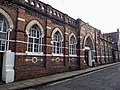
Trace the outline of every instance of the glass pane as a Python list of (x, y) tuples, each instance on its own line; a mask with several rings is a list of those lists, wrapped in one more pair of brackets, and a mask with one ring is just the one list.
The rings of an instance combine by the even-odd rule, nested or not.
[(53, 53), (55, 53), (55, 50), (56, 42), (53, 42)]
[(54, 37), (53, 42), (54, 53), (58, 54), (61, 53), (61, 49), (62, 51), (61, 46), (61, 34), (60, 36), (59, 32), (56, 32), (54, 35), (53, 39)]
[(0, 50), (3, 51), (5, 50), (5, 43), (7, 43), (3, 40), (0, 40)]
[(57, 48), (53, 47), (54, 48), (53, 52), (54, 54), (56, 50), (55, 49)]
[(58, 41), (57, 43), (57, 47), (60, 47), (60, 43)]
[(42, 48), (41, 47), (43, 46), (39, 45), (39, 52), (42, 52)]
[(32, 36), (35, 37), (36, 37), (36, 30), (33, 30), (32, 28)]
[(0, 31), (2, 31), (2, 21), (0, 21)]
[(34, 46), (34, 52), (38, 52), (39, 48), (38, 50), (38, 45), (36, 43)]
[(7, 25), (8, 24), (4, 23), (3, 28), (3, 32), (7, 32)]
[(33, 42), (39, 44), (39, 39), (35, 39), (35, 42)]
[(29, 42), (32, 43), (33, 43), (33, 38), (29, 38)]
[(40, 34), (38, 30), (37, 31), (37, 38), (41, 37), (40, 36)]
[(59, 47), (57, 47), (57, 54), (59, 54), (60, 50), (59, 52)]
[(3, 19), (0, 15), (0, 21), (4, 20)]
[(33, 52), (32, 47), (33, 49), (33, 44), (29, 44), (28, 46), (28, 50), (29, 52)]
[(30, 30), (29, 36), (32, 36), (32, 30)]
[(57, 37), (58, 36), (54, 35), (54, 39), (52, 40), (57, 41)]
[(8, 34), (0, 32), (0, 39), (6, 39), (6, 35)]

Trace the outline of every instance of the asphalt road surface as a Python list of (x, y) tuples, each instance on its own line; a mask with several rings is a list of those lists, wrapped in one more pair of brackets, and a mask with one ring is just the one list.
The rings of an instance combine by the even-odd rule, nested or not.
[(78, 76), (70, 79), (68, 79), (61, 81), (53, 83), (47, 84), (49, 85), (41, 86), (37, 86), (32, 88), (24, 89), (27, 90), (120, 90), (120, 64), (114, 66), (112, 66), (108, 68), (107, 68), (97, 71), (90, 73), (86, 73), (88, 74)]

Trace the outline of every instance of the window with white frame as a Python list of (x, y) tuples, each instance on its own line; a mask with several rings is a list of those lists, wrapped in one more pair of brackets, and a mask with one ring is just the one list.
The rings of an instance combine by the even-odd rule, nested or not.
[(70, 45), (69, 43), (70, 47), (69, 45), (70, 52), (70, 55), (76, 55), (76, 42), (74, 37), (73, 35), (70, 39)]
[(59, 32), (57, 31), (53, 36), (53, 53), (56, 54), (61, 54), (62, 52), (62, 38)]
[(36, 25), (33, 25), (30, 30), (29, 32), (28, 41), (28, 52), (32, 52), (35, 53), (33, 52), (37, 53), (42, 52), (42, 37), (40, 28)]
[(6, 50), (6, 46), (7, 32), (8, 27), (7, 23), (4, 18), (0, 15), (0, 51), (5, 51)]

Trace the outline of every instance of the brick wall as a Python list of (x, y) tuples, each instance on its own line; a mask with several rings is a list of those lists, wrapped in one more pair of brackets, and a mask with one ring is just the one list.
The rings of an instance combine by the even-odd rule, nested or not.
[[(109, 61), (109, 53), (103, 57), (100, 57), (99, 52), (99, 48), (100, 44), (97, 29), (96, 29), (87, 23), (79, 19), (76, 20), (61, 12), (55, 9), (49, 5), (47, 5), (39, 1), (36, 1), (36, 6), (38, 2), (41, 6), (41, 8), (30, 4), (31, 3), (26, 2), (23, 0), (19, 1), (13, 0), (14, 4), (13, 3), (9, 3), (6, 1), (1, 1), (0, 3), (0, 7), (10, 15), (14, 23), (14, 28), (12, 32), (11, 31), (10, 41), (11, 39), (10, 46), (10, 50), (12, 50), (12, 52), (15, 52), (15, 68), (14, 66), (15, 72), (15, 80), (20, 80), (24, 79), (37, 77), (56, 73), (61, 72), (72, 70), (76, 70), (81, 69), (88, 68), (88, 67), (85, 61), (85, 47), (86, 40), (89, 36), (92, 42), (92, 51), (91, 51), (93, 59), (95, 60), (95, 65), (98, 65), (108, 63), (112, 61)], [(28, 40), (27, 27), (30, 23), (30, 22), (34, 20), (40, 24), (43, 29), (44, 35), (42, 39), (42, 50), (43, 54), (41, 55), (30, 55), (26, 53), (27, 49)], [(57, 27), (61, 32), (63, 36), (62, 47), (62, 51), (63, 55), (61, 56), (54, 56), (52, 53), (52, 34)], [(69, 36), (70, 34), (74, 34), (77, 40), (76, 51), (76, 55), (78, 56), (70, 56), (69, 58), (68, 51)], [(104, 42), (106, 42), (105, 48), (107, 48), (107, 44), (110, 44), (105, 39)]]

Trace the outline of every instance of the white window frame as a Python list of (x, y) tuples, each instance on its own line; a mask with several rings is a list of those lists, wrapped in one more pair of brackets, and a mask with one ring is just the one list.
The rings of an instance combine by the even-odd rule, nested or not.
[[(58, 31), (54, 33), (53, 37), (53, 41), (51, 42), (53, 42), (52, 51), (52, 55), (55, 56), (63, 56), (62, 51), (62, 37), (59, 31)], [(56, 45), (59, 44), (59, 46)]]
[[(68, 51), (69, 49), (69, 55), (67, 56), (73, 57), (77, 57), (77, 53), (75, 52), (77, 52), (76, 47), (77, 43), (77, 39), (74, 33), (70, 33), (72, 34), (68, 33), (70, 34), (69, 37), (69, 46)], [(75, 42), (74, 40), (74, 44), (72, 44), (71, 43), (71, 39), (74, 38)], [(74, 53), (71, 51), (73, 50), (72, 47), (74, 45)]]
[[(7, 38), (7, 33), (8, 25), (4, 18), (0, 15), (0, 17), (4, 20), (0, 20), (1, 24), (1, 28), (0, 32), (1, 34), (5, 34), (5, 40), (4, 38), (0, 38), (0, 41), (1, 43), (4, 42), (4, 45), (0, 44), (0, 52), (4, 52), (6, 50)], [(6, 25), (6, 31), (4, 32), (3, 30), (4, 26), (4, 22)], [(1, 49), (3, 45), (4, 49), (4, 50)]]
[[(70, 38), (69, 49), (70, 51), (69, 52), (70, 56), (77, 56), (76, 53), (76, 41), (74, 36), (71, 36)], [(71, 43), (71, 39), (75, 41), (73, 41)]]
[[(35, 25), (33, 25), (30, 29), (29, 31), (28, 39), (27, 52), (26, 50), (27, 55), (34, 55), (39, 56), (43, 55), (42, 48), (42, 37), (41, 30), (38, 25), (33, 26)], [(32, 49), (33, 50), (29, 51), (29, 46), (30, 44), (29, 39), (31, 38), (33, 40), (31, 44), (32, 44)], [(32, 32), (34, 30), (36, 30), (36, 36), (34, 37), (35, 36), (31, 36), (29, 35), (33, 33), (29, 33)], [(38, 51), (36, 53), (35, 49), (35, 45), (38, 45)], [(40, 41), (39, 42), (39, 43), (36, 44), (35, 41), (35, 39)], [(39, 33), (39, 39), (37, 36), (37, 30)], [(37, 27), (37, 29), (33, 28), (36, 27)], [(40, 51), (39, 52), (39, 50), (40, 50)]]

